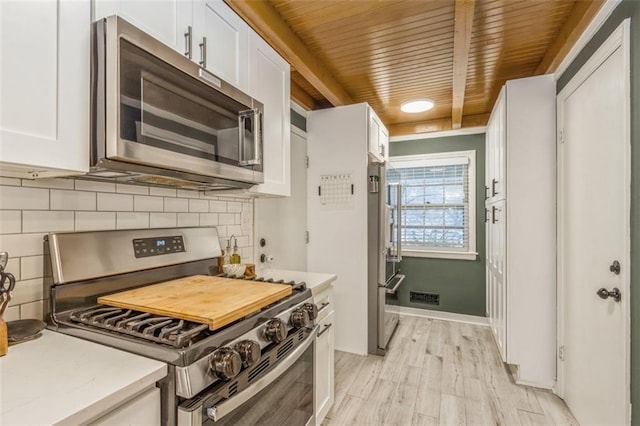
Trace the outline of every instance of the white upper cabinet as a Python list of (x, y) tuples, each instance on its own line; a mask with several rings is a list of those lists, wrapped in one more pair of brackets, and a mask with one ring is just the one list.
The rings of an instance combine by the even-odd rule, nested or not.
[(198, 46), (190, 31), (193, 25), (193, 2), (186, 0), (94, 0), (94, 20), (113, 15), (118, 15), (177, 51), (189, 56), (191, 51), (191, 58), (195, 60)]
[(249, 26), (221, 0), (199, 0), (194, 3), (194, 40), (195, 52), (193, 58), (207, 69), (217, 76), (245, 92), (249, 92), (249, 40)]
[(289, 196), (291, 187), (290, 156), (290, 68), (288, 63), (256, 33), (250, 30), (249, 43), (249, 53), (250, 65), (249, 94), (264, 104), (263, 131), (263, 159), (265, 180), (263, 184), (253, 187), (251, 191), (257, 194), (281, 196)]
[(384, 125), (371, 107), (368, 107), (369, 120), (368, 133), (368, 151), (370, 158), (377, 162), (384, 162), (388, 160), (388, 153), (389, 137), (388, 132)]
[(68, 175), (87, 172), (89, 165), (89, 97), (90, 1), (78, 1), (48, 0), (35, 3), (23, 1), (0, 1), (0, 94), (0, 174), (5, 176), (26, 177), (46, 177)]

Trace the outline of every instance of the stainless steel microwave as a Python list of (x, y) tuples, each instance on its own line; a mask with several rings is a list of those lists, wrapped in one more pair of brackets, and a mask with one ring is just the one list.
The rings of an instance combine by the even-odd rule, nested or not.
[(117, 16), (110, 16), (95, 23), (93, 27), (91, 95), (92, 101), (91, 170), (87, 178), (112, 180), (199, 189), (245, 188), (264, 181), (262, 131), (263, 104), (220, 79), (194, 62)]

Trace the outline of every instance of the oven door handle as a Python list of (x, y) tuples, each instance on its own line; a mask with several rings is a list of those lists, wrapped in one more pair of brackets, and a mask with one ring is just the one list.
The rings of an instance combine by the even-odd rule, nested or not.
[(315, 341), (315, 334), (319, 326), (315, 324), (305, 342), (300, 345), (285, 359), (274, 368), (267, 374), (253, 383), (250, 387), (229, 399), (210, 407), (206, 411), (208, 418), (215, 422), (218, 421), (246, 402), (270, 384), (292, 366), (309, 347)]

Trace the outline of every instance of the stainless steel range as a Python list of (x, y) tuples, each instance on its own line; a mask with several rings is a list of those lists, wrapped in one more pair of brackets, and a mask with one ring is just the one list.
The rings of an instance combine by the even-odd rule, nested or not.
[(312, 302), (311, 291), (302, 283), (277, 281), (258, 277), (257, 281), (285, 283), (292, 286), (292, 294), (219, 329), (211, 331), (208, 325), (177, 318), (98, 304), (99, 296), (195, 275), (217, 275), (217, 259), (221, 254), (216, 227), (200, 227), (64, 233), (52, 233), (45, 237), (45, 294), (49, 299), (46, 315), (51, 329), (165, 362), (169, 365), (169, 375), (158, 384), (162, 397), (162, 417), (164, 425), (237, 424), (310, 424), (314, 422), (313, 393), (313, 354), (316, 331), (315, 319), (319, 310)]

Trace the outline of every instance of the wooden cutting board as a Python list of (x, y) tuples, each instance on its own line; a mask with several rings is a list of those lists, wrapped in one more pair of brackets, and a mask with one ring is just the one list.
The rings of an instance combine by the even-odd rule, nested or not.
[(277, 284), (200, 275), (196, 275), (127, 291), (99, 297), (97, 303), (192, 321), (208, 325), (211, 330), (217, 329), (258, 310), (291, 294), (293, 288), (289, 285)]

